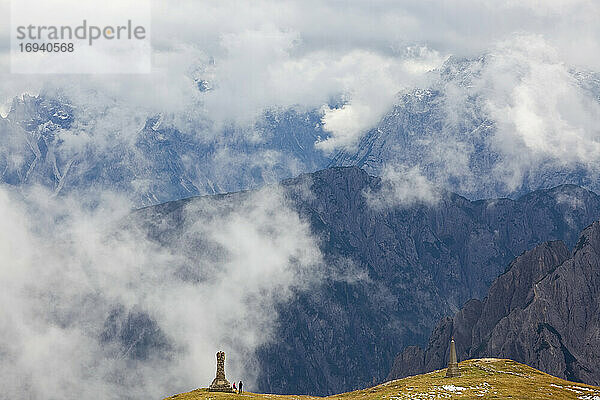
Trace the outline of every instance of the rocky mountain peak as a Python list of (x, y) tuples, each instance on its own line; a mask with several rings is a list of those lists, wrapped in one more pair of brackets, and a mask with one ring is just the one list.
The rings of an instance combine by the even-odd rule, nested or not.
[(595, 317), (600, 311), (600, 222), (596, 221), (583, 230), (572, 254), (568, 250), (565, 244), (559, 241), (546, 242), (519, 256), (510, 265), (506, 272), (495, 280), (484, 301), (471, 300), (452, 318), (441, 319), (433, 333), (425, 350), (415, 347), (406, 348), (396, 359), (389, 377), (397, 377), (442, 368), (447, 356), (448, 338), (454, 335), (460, 359), (489, 356), (520, 360), (558, 377), (597, 385), (600, 381), (600, 338), (597, 333), (600, 329), (600, 323)]

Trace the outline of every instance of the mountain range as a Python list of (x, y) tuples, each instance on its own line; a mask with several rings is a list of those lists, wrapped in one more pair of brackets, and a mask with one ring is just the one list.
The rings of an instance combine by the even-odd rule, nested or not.
[[(545, 157), (525, 171), (517, 186), (508, 188), (496, 173), (512, 161), (491, 144), (499, 129), (480, 94), (469, 92), (490, 60), (486, 56), (474, 59), (449, 59), (426, 87), (412, 89), (401, 96), (376, 126), (363, 134), (356, 145), (325, 155), (316, 143), (328, 137), (320, 111), (295, 108), (266, 110), (251, 127), (223, 126), (215, 129), (208, 117), (194, 119), (196, 125), (183, 129), (167, 114), (144, 115), (130, 125), (119, 119), (118, 105), (102, 104), (92, 111), (69, 97), (47, 92), (16, 97), (8, 114), (0, 119), (0, 182), (17, 187), (41, 185), (59, 195), (78, 194), (92, 197), (103, 191), (123, 192), (137, 209), (123, 226), (137, 229), (185, 261), (176, 272), (189, 281), (206, 279), (207, 271), (192, 271), (191, 265), (206, 265), (221, 256), (201, 237), (188, 235), (190, 226), (206, 215), (238, 209), (256, 188), (271, 184), (283, 191), (286, 204), (308, 224), (322, 254), (326, 271), (322, 280), (309, 290), (296, 290), (290, 300), (277, 304), (274, 339), (257, 349), (258, 389), (263, 392), (326, 395), (364, 387), (386, 379), (443, 367), (449, 337), (455, 335), (460, 357), (498, 356), (514, 358), (561, 377), (598, 384), (598, 321), (596, 224), (580, 232), (600, 218), (599, 178), (594, 163), (566, 163)], [(116, 308), (106, 321), (100, 341), (124, 347), (129, 358), (140, 358), (176, 351), (148, 314)], [(407, 205), (392, 198), (375, 207), (373, 201), (394, 195), (386, 190), (386, 170), (391, 166), (415, 167), (437, 188), (434, 201), (417, 200)], [(600, 102), (600, 79), (597, 73), (569, 72), (579, 88)], [(458, 113), (451, 113), (456, 90), (467, 90)], [(460, 169), (454, 168), (448, 153), (461, 160)]]
[[(382, 176), (388, 167), (401, 166), (417, 169), (433, 183), (471, 199), (506, 197), (516, 198), (533, 190), (570, 183), (600, 192), (598, 173), (593, 163), (570, 162), (550, 157), (537, 158), (534, 165), (522, 166), (522, 177), (514, 187), (508, 187), (501, 176), (515, 161), (497, 148), (498, 122), (490, 115), (484, 94), (470, 91), (479, 85), (488, 66), (493, 60), (489, 55), (468, 59), (450, 57), (440, 69), (432, 71), (428, 83), (403, 93), (373, 128), (363, 133), (356, 145), (325, 154), (317, 144), (331, 136), (323, 124), (321, 110), (297, 107), (268, 109), (250, 126), (238, 127), (233, 124), (215, 127), (209, 116), (201, 113), (183, 129), (170, 114), (139, 115), (131, 122), (117, 103), (104, 99), (105, 103), (91, 107), (64, 94), (43, 90), (36, 96), (25, 94), (15, 99), (6, 117), (0, 117), (0, 181), (16, 186), (40, 184), (57, 193), (65, 193), (110, 190), (125, 193), (136, 206), (150, 205), (197, 195), (223, 193), (254, 188), (304, 173), (337, 166), (357, 166), (374, 175)], [(597, 73), (573, 70), (569, 72), (575, 85), (593, 101), (600, 102), (600, 77)], [(331, 107), (343, 107), (343, 102), (332, 102)], [(457, 92), (465, 95), (457, 100)]]
[[(565, 163), (565, 157), (535, 156), (531, 164), (520, 165), (536, 151), (517, 139), (507, 150), (501, 143), (509, 140), (517, 127), (512, 127), (509, 136), (500, 135), (498, 117), (491, 114), (489, 92), (484, 89), (493, 79), (494, 56), (485, 55), (474, 59), (449, 58), (440, 69), (436, 70), (429, 85), (404, 94), (378, 124), (363, 135), (355, 149), (341, 151), (335, 154), (331, 166), (359, 166), (369, 173), (380, 176), (389, 165), (401, 165), (418, 168), (428, 180), (471, 199), (498, 197), (517, 197), (537, 189), (551, 187), (567, 183), (576, 184), (598, 192), (600, 189), (597, 170), (584, 162)], [(569, 73), (575, 87), (585, 93), (594, 102), (600, 102), (600, 74), (578, 71), (572, 68)], [(506, 172), (522, 175), (517, 184), (507, 182)]]
[(108, 105), (97, 110), (89, 110), (64, 97), (42, 93), (33, 97), (27, 94), (14, 99), (9, 113), (0, 119), (0, 182), (15, 186), (42, 185), (57, 194), (115, 192), (125, 194), (137, 207), (199, 195), (221, 193), (259, 187), (307, 171), (319, 169), (328, 163), (328, 158), (313, 147), (317, 138), (328, 136), (321, 128), (320, 117), (316, 112), (301, 112), (294, 109), (266, 111), (256, 124), (247, 131), (233, 127), (224, 127), (217, 136), (203, 123), (197, 122), (192, 131), (183, 132), (167, 122), (168, 118), (155, 114), (132, 124), (105, 116), (116, 112)]
[[(436, 204), (417, 204), (380, 209), (369, 205), (368, 197), (381, 195), (382, 180), (356, 167), (328, 169), (282, 182), (281, 187), (290, 206), (308, 223), (319, 244), (326, 265), (333, 266), (339, 275), (350, 274), (354, 279), (327, 277), (316, 287), (295, 293), (291, 300), (278, 305), (275, 339), (257, 350), (259, 368), (258, 389), (263, 392), (325, 395), (362, 387), (385, 379), (397, 354), (408, 345), (424, 345), (438, 320), (457, 311), (470, 298), (484, 298), (490, 285), (519, 254), (549, 240), (560, 240), (575, 247), (581, 230), (600, 217), (600, 197), (580, 187), (568, 185), (533, 192), (516, 200), (500, 199), (473, 201), (449, 192), (443, 192)], [(239, 204), (250, 195), (248, 191), (219, 196), (192, 198), (145, 208), (135, 213), (130, 223), (142, 228), (152, 238), (173, 251), (187, 254), (192, 258), (214, 253), (201, 239), (185, 236), (189, 226), (206, 214), (221, 209), (240, 209)], [(142, 341), (132, 332), (138, 342), (129, 344), (127, 337), (121, 338), (124, 347), (152, 341)]]
[(483, 300), (471, 299), (454, 316), (442, 319), (433, 332), (425, 351), (418, 347), (408, 347), (396, 359), (389, 378), (396, 378), (442, 368), (447, 360), (449, 338), (454, 337), (460, 359), (475, 358), (483, 356), (509, 358), (527, 363), (555, 376), (574, 381), (598, 385), (600, 381), (600, 276), (600, 222), (594, 222), (582, 232), (572, 253), (562, 241), (545, 242), (522, 254), (511, 263), (507, 271), (497, 278)]

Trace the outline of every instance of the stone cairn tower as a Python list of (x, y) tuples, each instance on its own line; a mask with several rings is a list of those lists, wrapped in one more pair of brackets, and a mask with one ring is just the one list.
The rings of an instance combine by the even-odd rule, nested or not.
[(454, 339), (452, 338), (451, 342), (450, 343), (450, 352), (448, 366), (447, 370), (446, 375), (447, 378), (458, 377), (460, 376), (456, 351)]
[(214, 392), (233, 392), (232, 386), (225, 376), (225, 371), (224, 367), (225, 361), (225, 354), (222, 350), (216, 353), (217, 363), (216, 376), (209, 387), (209, 391)]

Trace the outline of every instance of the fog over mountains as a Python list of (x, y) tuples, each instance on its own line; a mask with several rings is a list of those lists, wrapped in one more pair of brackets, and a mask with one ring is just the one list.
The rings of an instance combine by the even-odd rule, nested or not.
[[(483, 89), (498, 60), (494, 54), (475, 59), (448, 58), (428, 87), (403, 93), (375, 128), (368, 130), (354, 146), (327, 154), (321, 145), (334, 136), (326, 128), (323, 110), (282, 109), (266, 111), (251, 127), (215, 126), (205, 117), (195, 118), (185, 133), (174, 116), (133, 114), (125, 119), (117, 103), (98, 108), (78, 105), (65, 97), (45, 94), (15, 98), (7, 115), (0, 120), (2, 181), (26, 199), (26, 213), (38, 213), (46, 195), (56, 196), (52, 202), (79, 201), (83, 208), (71, 223), (74, 228), (95, 208), (107, 208), (107, 194), (135, 207), (164, 203), (135, 213), (129, 224), (150, 235), (136, 233), (124, 245), (129, 253), (148, 246), (161, 254), (156, 261), (146, 260), (141, 263), (168, 275), (174, 290), (189, 294), (192, 305), (221, 286), (230, 292), (252, 264), (260, 271), (272, 263), (276, 275), (256, 280), (224, 307), (203, 308), (205, 317), (214, 312), (231, 314), (208, 330), (198, 344), (191, 346), (191, 333), (169, 333), (172, 319), (159, 316), (154, 305), (113, 299), (97, 300), (104, 310), (93, 317), (98, 332), (83, 331), (107, 361), (106, 374), (154, 376), (142, 371), (160, 364), (180, 378), (155, 381), (159, 391), (180, 391), (197, 381), (179, 369), (202, 362), (198, 357), (216, 347), (230, 349), (232, 372), (243, 376), (254, 390), (279, 393), (332, 394), (385, 380), (397, 354), (410, 345), (424, 345), (438, 320), (459, 310), (468, 299), (485, 297), (490, 284), (517, 255), (547, 240), (561, 240), (573, 247), (582, 228), (600, 218), (600, 202), (595, 194), (572, 183), (598, 191), (595, 127), (583, 137), (559, 130), (546, 130), (548, 143), (528, 142), (516, 126), (514, 135), (490, 109), (490, 100)], [(575, 91), (575, 99), (588, 99), (593, 112), (598, 105), (598, 76), (569, 70), (569, 91)], [(183, 198), (255, 188), (329, 166), (323, 171), (288, 180), (272, 195), (271, 189), (178, 201)], [(278, 248), (277, 234), (290, 217), (295, 221), (285, 243), (304, 237), (297, 245), (285, 245), (274, 261), (266, 248)], [(187, 330), (195, 312), (183, 301), (171, 305)], [(99, 377), (108, 394), (128, 392), (124, 385)], [(258, 236), (265, 249), (252, 261), (246, 260), (249, 247)], [(236, 221), (227, 235), (246, 234), (232, 241), (219, 230), (224, 221)], [(111, 257), (90, 267), (97, 273), (106, 268), (105, 263), (124, 262)], [(587, 149), (569, 148), (570, 140), (588, 139)], [(243, 340), (236, 318), (243, 318), (249, 338)], [(44, 207), (50, 221), (66, 218)], [(117, 298), (141, 295), (126, 288)], [(50, 230), (36, 240), (53, 241)], [(513, 197), (472, 202), (483, 197)], [(192, 369), (210, 371), (210, 363)], [(155, 302), (168, 294), (157, 290)], [(84, 323), (77, 316), (66, 325)], [(68, 230), (65, 237), (78, 237), (76, 231)], [(70, 376), (87, 386), (88, 379)], [(64, 299), (66, 309), (78, 306)], [(173, 362), (183, 357), (186, 361), (177, 367)], [(18, 359), (18, 350), (5, 350)], [(330, 105), (343, 109), (343, 102)], [(578, 120), (567, 120), (577, 128)], [(121, 223), (111, 218), (110, 226)]]
[[(365, 386), (386, 377), (397, 351), (410, 344), (424, 344), (438, 318), (458, 310), (468, 299), (484, 297), (490, 284), (517, 255), (543, 241), (561, 239), (573, 247), (581, 229), (600, 217), (600, 197), (580, 187), (570, 185), (534, 192), (517, 200), (501, 199), (472, 202), (449, 192), (440, 193), (435, 204), (416, 203), (409, 207), (375, 208), (369, 204), (370, 196), (382, 196), (385, 183), (357, 168), (329, 169), (284, 182), (282, 186), (287, 205), (308, 223), (317, 243), (324, 262), (321, 279), (305, 291), (295, 291), (288, 301), (278, 304), (275, 310), (277, 318), (271, 340), (257, 348), (257, 389), (264, 392), (330, 394)], [(204, 215), (217, 209), (234, 209), (250, 195), (243, 192), (222, 197), (190, 199), (147, 208), (135, 214), (152, 238), (178, 253), (189, 253), (196, 265), (215, 252), (200, 239), (190, 254), (189, 226)], [(211, 279), (200, 271), (190, 279)]]
[[(152, 1), (152, 72), (148, 74), (40, 75), (10, 73), (9, 45), (0, 50), (0, 398), (129, 399), (158, 398), (208, 385), (214, 376), (214, 352), (227, 351), (227, 376), (251, 390), (295, 394), (329, 394), (367, 386), (391, 377), (441, 366), (448, 335), (455, 332), (460, 356), (511, 356), (558, 375), (595, 383), (597, 310), (576, 297), (583, 292), (594, 298), (596, 222), (600, 219), (600, 45), (600, 4), (594, 0), (500, 1), (489, 4), (475, 0), (438, 4), (416, 0), (399, 2), (258, 0), (208, 2), (183, 0), (176, 3)], [(0, 24), (0, 38), (9, 39), (11, 23)], [(9, 17), (9, 2), (0, 0), (0, 15)], [(60, 0), (66, 14), (71, 0)], [(499, 306), (502, 313), (481, 312)]]
[[(560, 107), (561, 102), (584, 100), (597, 114), (600, 100), (600, 75), (592, 73), (580, 73), (565, 66), (555, 66), (558, 70), (544, 76), (543, 68), (531, 61), (523, 62), (520, 48), (512, 58), (492, 53), (475, 60), (449, 59), (441, 68), (436, 82), (429, 87), (404, 95), (378, 125), (362, 136), (355, 152), (343, 151), (335, 155), (332, 165), (357, 165), (369, 172), (379, 175), (398, 165), (408, 168), (416, 167), (428, 180), (473, 199), (500, 196), (514, 196), (540, 188), (546, 188), (566, 183), (572, 183), (598, 190), (598, 130), (583, 119)], [(506, 68), (520, 70), (517, 79), (521, 81), (505, 93), (494, 90)], [(546, 96), (556, 96), (557, 109), (548, 104), (536, 105), (505, 96), (517, 96), (537, 97), (533, 90), (544, 91)], [(553, 74), (567, 78), (569, 87), (565, 92), (544, 87), (553, 85)], [(511, 114), (519, 116), (511, 121)]]
[[(564, 90), (556, 92), (557, 108), (523, 110), (532, 124), (544, 120), (539, 139), (531, 140), (529, 127), (504, 120), (505, 114), (520, 112), (521, 103), (506, 100), (496, 93), (490, 98), (489, 92), (496, 83), (495, 75), (506, 57), (492, 54), (476, 59), (448, 59), (440, 69), (430, 72), (432, 84), (403, 94), (375, 127), (364, 134), (357, 144), (344, 150), (327, 153), (321, 145), (332, 137), (326, 129), (324, 113), (318, 110), (284, 109), (266, 111), (250, 128), (223, 127), (217, 133), (207, 116), (197, 119), (186, 133), (178, 129), (173, 117), (136, 115), (123, 124), (118, 119), (124, 117), (110, 104), (92, 109), (79, 106), (68, 99), (45, 94), (15, 98), (6, 117), (1, 119), (3, 149), (0, 155), (3, 182), (16, 186), (40, 184), (57, 193), (85, 190), (111, 190), (126, 193), (136, 205), (148, 205), (195, 195), (221, 193), (254, 187), (330, 166), (358, 166), (375, 175), (390, 176), (399, 170), (412, 170), (430, 184), (448, 189), (472, 199), (502, 196), (517, 196), (532, 190), (570, 183), (598, 191), (599, 132), (594, 122), (600, 114), (600, 77), (593, 73), (582, 73), (558, 64), (554, 73), (567, 80)], [(520, 80), (512, 90), (529, 90), (528, 79), (540, 79), (533, 63), (515, 57), (510, 68), (525, 68), (516, 78)], [(582, 102), (590, 115), (579, 116), (570, 109), (562, 110), (563, 101)], [(547, 121), (543, 113), (560, 113)], [(339, 109), (347, 106), (340, 102)]]
[(220, 137), (202, 139), (203, 125), (194, 126), (200, 132), (184, 133), (168, 125), (160, 115), (126, 122), (132, 125), (121, 126), (118, 114), (112, 117), (109, 105), (99, 111), (83, 109), (68, 100), (26, 95), (15, 99), (7, 116), (1, 120), (3, 149), (1, 153), (2, 181), (15, 186), (40, 184), (58, 194), (85, 191), (100, 192), (108, 190), (123, 193), (136, 205), (147, 205), (202, 194), (211, 194), (256, 187), (266, 182), (273, 182), (309, 170), (316, 170), (327, 164), (327, 159), (321, 152), (314, 149), (314, 142), (323, 133), (319, 123), (319, 116), (314, 113), (299, 113), (293, 110), (267, 112), (256, 128), (260, 133), (259, 138), (248, 137), (251, 133), (236, 131), (235, 127), (225, 128)]

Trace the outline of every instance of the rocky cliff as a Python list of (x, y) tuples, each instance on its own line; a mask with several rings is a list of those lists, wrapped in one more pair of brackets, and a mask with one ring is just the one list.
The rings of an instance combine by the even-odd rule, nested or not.
[(425, 350), (413, 346), (404, 350), (396, 359), (389, 378), (397, 378), (443, 367), (447, 359), (449, 338), (454, 335), (460, 359), (488, 356), (514, 359), (528, 364), (553, 375), (575, 381), (598, 385), (600, 380), (600, 222), (595, 222), (583, 231), (571, 255), (563, 242), (546, 242), (516, 258), (510, 265), (508, 270), (493, 283), (487, 296), (483, 301), (471, 300), (452, 318), (445, 318), (436, 327)]
[(321, 127), (319, 113), (291, 109), (266, 111), (257, 122), (251, 134), (239, 129), (224, 129), (214, 132), (207, 121), (196, 121), (185, 132), (168, 122), (170, 118), (160, 115), (147, 115), (134, 122), (123, 116), (128, 113), (114, 104), (97, 104), (98, 109), (77, 105), (70, 99), (43, 93), (37, 96), (24, 95), (14, 99), (7, 117), (0, 116), (0, 182), (18, 187), (37, 184), (57, 193), (82, 193), (87, 194), (108, 191), (124, 193), (136, 206), (150, 205), (197, 195), (221, 193), (254, 188), (305, 172), (325, 167), (330, 159), (313, 145), (318, 138), (327, 137)]
[[(451, 193), (441, 193), (439, 202), (377, 209), (370, 206), (364, 194), (381, 195), (382, 180), (354, 167), (329, 169), (285, 181), (281, 184), (290, 205), (310, 226), (328, 266), (334, 272), (317, 287), (296, 293), (291, 301), (279, 305), (275, 340), (260, 348), (257, 354), (260, 372), (258, 388), (262, 392), (329, 394), (367, 386), (385, 379), (396, 355), (408, 344), (423, 345), (438, 320), (457, 311), (470, 298), (481, 298), (487, 293), (489, 286), (515, 256), (542, 242), (561, 239), (573, 247), (581, 230), (600, 216), (600, 199), (592, 192), (570, 185), (534, 192), (517, 200), (503, 199), (472, 201)], [(234, 208), (248, 194), (238, 193), (208, 198), (195, 198), (144, 209), (136, 214), (151, 235), (178, 252), (193, 248), (182, 233), (204, 210), (214, 212), (214, 202)], [(567, 257), (565, 248), (554, 257)]]

